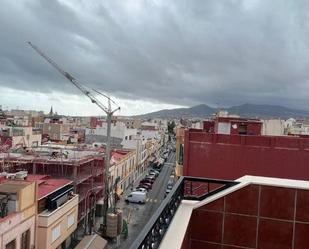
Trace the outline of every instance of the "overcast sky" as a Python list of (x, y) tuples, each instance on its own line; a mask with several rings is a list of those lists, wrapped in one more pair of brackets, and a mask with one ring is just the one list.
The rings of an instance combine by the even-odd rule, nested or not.
[(4, 109), (9, 108), (32, 109), (48, 111), (51, 105), (61, 114), (84, 115), (97, 115), (101, 112), (75, 89), (73, 85), (65, 79), (30, 48), (25, 42), (32, 41), (63, 68), (87, 86), (112, 95), (122, 107), (121, 115), (139, 114), (156, 110), (181, 106), (191, 106), (203, 103), (213, 106), (228, 106), (246, 103), (267, 104), (275, 104), (302, 109), (309, 109), (309, 1), (281, 0), (224, 0), (94, 0), (74, 1), (64, 0), (1, 0), (0, 13), (0, 103)]

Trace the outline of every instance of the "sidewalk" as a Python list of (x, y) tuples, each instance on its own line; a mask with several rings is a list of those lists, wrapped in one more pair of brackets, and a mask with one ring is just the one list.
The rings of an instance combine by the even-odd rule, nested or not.
[[(117, 208), (121, 209), (123, 213), (123, 218), (127, 221), (129, 233), (130, 233), (136, 229), (135, 225), (134, 224), (134, 220), (135, 218), (133, 214), (134, 212), (138, 212), (140, 208), (140, 204), (135, 204), (131, 203), (129, 206), (125, 201), (125, 196), (129, 194), (132, 190), (131, 191), (131, 187), (130, 187), (125, 190), (124, 191), (119, 201), (117, 202), (116, 207)], [(120, 246), (117, 246), (117, 244), (116, 239), (109, 241), (108, 245), (108, 249), (114, 249), (124, 247), (123, 242), (126, 241), (134, 240), (136, 238), (132, 238), (129, 234), (129, 237), (125, 240), (123, 236), (120, 236)], [(147, 170), (138, 177), (133, 184), (133, 188), (137, 187), (139, 183), (139, 181), (143, 179), (147, 173), (149, 171)]]
[[(133, 186), (131, 188), (131, 186), (124, 190), (121, 196), (119, 201), (117, 202), (116, 207), (116, 208), (120, 208), (123, 207), (124, 201), (125, 196), (132, 192), (132, 189), (136, 188), (139, 184), (140, 181), (147, 175), (148, 171), (148, 170), (139, 175), (137, 179), (133, 182)], [(120, 205), (121, 203), (122, 205)]]

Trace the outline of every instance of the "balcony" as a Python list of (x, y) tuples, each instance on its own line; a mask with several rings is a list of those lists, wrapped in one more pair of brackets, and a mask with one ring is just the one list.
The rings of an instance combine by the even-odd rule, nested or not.
[(72, 198), (56, 209), (52, 211), (46, 210), (38, 214), (38, 225), (42, 227), (48, 227), (63, 216), (63, 215), (68, 213), (75, 208), (79, 207), (78, 206), (78, 195), (74, 194)]
[(159, 248), (161, 243), (178, 208), (179, 208), (183, 201), (189, 200), (190, 201), (200, 201), (238, 184), (238, 182), (232, 181), (219, 180), (203, 178), (185, 177), (180, 177), (175, 185), (172, 190), (164, 200), (155, 213), (151, 218), (132, 245), (131, 245), (130, 249), (155, 249)]

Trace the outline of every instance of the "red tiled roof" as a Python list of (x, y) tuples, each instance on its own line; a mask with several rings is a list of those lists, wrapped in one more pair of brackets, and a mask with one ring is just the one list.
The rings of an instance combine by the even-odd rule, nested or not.
[(72, 183), (73, 181), (66, 179), (54, 179), (47, 175), (31, 175), (31, 174), (27, 176), (27, 181), (31, 181), (32, 182), (34, 181), (38, 183), (38, 198), (39, 200), (54, 192), (63, 187)]
[(112, 152), (112, 159), (116, 161), (120, 161), (125, 155), (120, 153), (114, 152)]
[(30, 182), (35, 181), (37, 181), (47, 179), (51, 177), (48, 175), (40, 175), (32, 174), (28, 174), (27, 177), (27, 181), (32, 181)]
[(48, 180), (41, 181), (38, 186), (38, 198), (39, 200), (54, 192), (63, 187), (72, 183), (72, 181), (67, 179), (46, 179)]
[(113, 160), (118, 161), (119, 161), (125, 156), (129, 153), (129, 151), (117, 150), (116, 151), (112, 151), (112, 156), (111, 156)]

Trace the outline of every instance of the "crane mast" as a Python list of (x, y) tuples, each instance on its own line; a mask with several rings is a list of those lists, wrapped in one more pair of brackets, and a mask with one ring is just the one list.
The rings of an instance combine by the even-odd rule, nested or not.
[[(65, 71), (61, 68), (50, 58), (46, 55), (36, 46), (29, 41), (27, 43), (40, 55), (50, 64), (61, 74), (67, 79), (85, 95), (90, 99), (92, 103), (96, 104), (99, 108), (105, 112), (107, 116), (107, 134), (106, 153), (105, 157), (106, 159), (105, 163), (106, 167), (103, 176), (103, 187), (105, 184), (105, 190), (103, 214), (103, 227), (106, 231), (106, 226), (107, 214), (109, 206), (108, 203), (110, 199), (109, 180), (110, 157), (111, 143), (111, 127), (112, 115), (118, 110), (120, 110), (120, 106), (113, 110), (112, 110), (111, 106), (111, 102), (115, 103), (110, 97), (95, 90), (94, 91), (99, 94), (107, 98), (108, 100), (108, 107), (106, 107), (95, 97), (93, 93), (89, 91), (81, 84), (69, 73)], [(115, 206), (111, 208), (115, 211)], [(103, 232), (104, 235), (104, 229)]]

